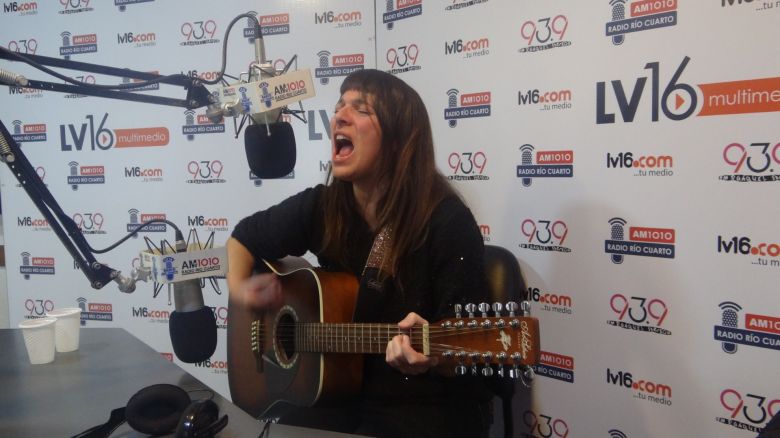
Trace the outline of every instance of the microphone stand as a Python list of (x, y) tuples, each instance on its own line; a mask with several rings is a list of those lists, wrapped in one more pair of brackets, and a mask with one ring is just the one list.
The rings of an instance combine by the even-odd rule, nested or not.
[[(71, 255), (94, 289), (100, 289), (113, 280), (119, 282), (124, 281), (119, 272), (96, 260), (84, 236), (72, 218), (65, 213), (41, 179), (4, 124), (0, 121), (0, 160), (6, 163), (29, 197), (47, 221), (55, 234)], [(15, 61), (26, 58), (39, 64), (89, 72), (182, 86), (188, 91), (185, 99), (179, 99), (71, 84), (55, 83), (30, 79), (25, 87), (50, 91), (81, 94), (100, 97), (182, 107), (189, 109), (199, 108), (213, 103), (214, 98), (198, 79), (182, 75), (162, 76), (157, 74), (37, 55), (18, 55), (3, 48), (0, 52), (0, 59), (7, 59)]]

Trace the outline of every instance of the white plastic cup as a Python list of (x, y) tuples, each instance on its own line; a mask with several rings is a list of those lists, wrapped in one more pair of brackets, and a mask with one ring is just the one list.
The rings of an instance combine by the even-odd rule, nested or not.
[(56, 318), (55, 329), (55, 343), (57, 352), (69, 352), (77, 350), (79, 346), (80, 322), (80, 317), (81, 309), (74, 307), (72, 308), (63, 308), (57, 309), (47, 312), (47, 316)]
[(53, 362), (55, 355), (55, 330), (56, 318), (40, 318), (38, 319), (30, 319), (22, 321), (19, 326), (22, 330), (24, 341), (31, 364), (43, 364)]

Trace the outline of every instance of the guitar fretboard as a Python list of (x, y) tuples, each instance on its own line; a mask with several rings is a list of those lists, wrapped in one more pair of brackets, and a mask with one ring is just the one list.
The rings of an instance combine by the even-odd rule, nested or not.
[(328, 323), (297, 323), (295, 330), (295, 350), (301, 352), (385, 354), (388, 342), (397, 335), (404, 334), (409, 336), (413, 348), (418, 351), (429, 352), (428, 327), (415, 327), (410, 330), (400, 330), (397, 325), (392, 324)]

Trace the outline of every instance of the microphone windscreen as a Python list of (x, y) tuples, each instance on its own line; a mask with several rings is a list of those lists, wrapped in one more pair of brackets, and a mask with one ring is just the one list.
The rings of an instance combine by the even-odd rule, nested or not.
[(202, 362), (210, 358), (216, 350), (217, 336), (216, 320), (212, 309), (208, 307), (203, 307), (197, 311), (183, 312), (174, 311), (170, 314), (169, 323), (170, 336), (174, 352), (177, 358), (183, 362), (188, 363)]
[(293, 128), (288, 122), (279, 122), (268, 125), (258, 124), (249, 125), (245, 130), (245, 147), (247, 159), (250, 169), (259, 179), (271, 179), (284, 177), (293, 171), (296, 161), (296, 149)]

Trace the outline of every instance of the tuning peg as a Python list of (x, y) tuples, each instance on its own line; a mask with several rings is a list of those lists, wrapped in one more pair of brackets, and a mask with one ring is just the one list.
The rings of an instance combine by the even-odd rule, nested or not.
[(522, 367), (523, 371), (523, 376), (529, 381), (533, 380), (535, 376), (535, 373), (534, 369), (530, 366), (524, 366)]
[(494, 372), (492, 367), (489, 365), (487, 365), (483, 367), (481, 371), (483, 376), (486, 377), (490, 377), (492, 376)]
[(495, 315), (495, 317), (499, 317), (502, 315), (500, 314), (503, 309), (503, 305), (499, 302), (495, 302), (492, 306), (492, 310), (494, 311)]
[(462, 306), (461, 304), (454, 304), (453, 308), (454, 308), (456, 318), (461, 318)]
[(529, 317), (531, 312), (531, 305), (529, 301), (522, 301), (520, 305), (521, 307), (521, 315), (524, 317)]
[(490, 310), (490, 306), (487, 302), (483, 302), (479, 304), (478, 308), (482, 314), (483, 319), (488, 317), (488, 313), (486, 313)]
[(461, 363), (455, 367), (455, 374), (458, 376), (462, 376), (466, 374), (467, 370), (466, 366)]
[(499, 377), (504, 378), (505, 376), (505, 366), (503, 365), (498, 365), (498, 373)]
[(515, 313), (518, 309), (518, 304), (515, 302), (511, 301), (506, 303), (506, 309), (509, 313), (510, 318), (511, 317), (515, 317)]
[(476, 309), (476, 305), (473, 303), (468, 303), (467, 305), (466, 303), (465, 309), (468, 313), (468, 317), (471, 318), (475, 317), (474, 316), (474, 312)]

